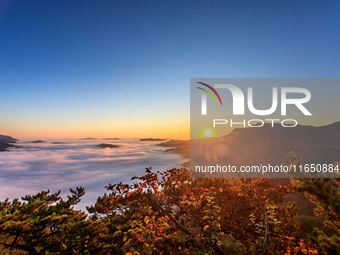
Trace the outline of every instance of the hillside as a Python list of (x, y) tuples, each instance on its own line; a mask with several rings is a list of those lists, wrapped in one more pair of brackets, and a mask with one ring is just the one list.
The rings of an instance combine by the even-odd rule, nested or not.
[(259, 165), (263, 164), (280, 165), (288, 162), (287, 155), (292, 150), (298, 158), (302, 158), (304, 163), (325, 163), (330, 164), (340, 159), (340, 121), (329, 125), (319, 127), (307, 126), (298, 126), (295, 128), (270, 127), (269, 125), (259, 128), (249, 128), (235, 129), (229, 134), (222, 137), (191, 140), (191, 163), (196, 165), (203, 164), (229, 164), (237, 166), (246, 165)]
[(0, 151), (6, 151), (7, 149), (8, 148), (13, 146), (12, 143), (16, 143), (17, 139), (14, 138), (9, 136), (4, 135), (0, 135)]

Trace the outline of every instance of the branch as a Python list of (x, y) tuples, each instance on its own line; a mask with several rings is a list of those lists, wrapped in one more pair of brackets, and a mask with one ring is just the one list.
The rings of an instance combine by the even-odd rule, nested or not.
[(165, 213), (176, 226), (185, 233), (192, 236), (196, 236), (193, 233), (184, 227), (170, 214), (166, 205), (165, 205), (167, 209), (166, 210), (162, 208), (158, 201), (157, 200), (153, 198), (153, 195), (151, 198), (152, 200), (163, 213)]
[(268, 241), (268, 233), (269, 225), (268, 216), (267, 212), (264, 207), (262, 207), (263, 213), (264, 211), (265, 221), (265, 229), (264, 244), (262, 245), (265, 245)]
[(19, 237), (19, 235), (16, 235), (16, 236), (13, 241), (10, 245), (11, 248), (13, 248), (15, 244)]

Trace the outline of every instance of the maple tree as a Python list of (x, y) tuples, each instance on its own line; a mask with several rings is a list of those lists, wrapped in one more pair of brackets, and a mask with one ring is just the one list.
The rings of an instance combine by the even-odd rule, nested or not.
[(283, 195), (292, 191), (290, 186), (274, 186), (268, 178), (231, 180), (225, 179), (190, 179), (189, 172), (183, 169), (175, 169), (162, 173), (154, 173), (148, 168), (145, 176), (133, 178), (140, 181), (132, 185), (122, 184), (114, 184), (107, 187), (111, 192), (98, 199), (95, 205), (87, 209), (92, 213), (92, 219), (101, 219), (114, 234), (110, 242), (115, 252), (151, 254), (281, 254), (285, 252), (295, 254), (304, 251), (317, 253), (310, 243), (299, 239), (298, 225), (294, 220), (296, 213), (296, 203), (282, 205)]

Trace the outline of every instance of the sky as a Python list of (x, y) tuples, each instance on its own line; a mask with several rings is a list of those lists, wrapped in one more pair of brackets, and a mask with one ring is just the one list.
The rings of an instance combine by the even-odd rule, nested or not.
[(291, 0), (281, 1), (120, 1), (32, 1), (19, 1), (1, 0), (0, 5), (0, 134), (12, 136), (19, 139), (75, 138), (86, 137), (120, 137), (124, 138), (155, 137), (189, 139), (190, 127), (190, 78), (294, 78), (339, 77), (340, 63), (340, 1)]

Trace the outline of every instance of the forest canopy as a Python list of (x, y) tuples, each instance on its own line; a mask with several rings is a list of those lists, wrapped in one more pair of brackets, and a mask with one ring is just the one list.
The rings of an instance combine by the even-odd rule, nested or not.
[[(201, 179), (191, 178), (187, 169), (172, 169), (165, 172), (153, 172), (151, 167), (146, 169), (145, 175), (133, 178), (134, 184), (110, 184), (106, 187), (108, 192), (98, 198), (95, 204), (87, 208), (88, 213), (73, 208), (85, 193), (83, 188), (70, 189), (70, 195), (64, 200), (60, 195), (60, 191), (52, 194), (47, 190), (12, 201), (6, 200), (0, 203), (0, 244), (1, 254), (337, 254), (340, 249), (340, 208), (339, 179), (295, 179), (278, 181), (264, 177), (255, 179)], [(311, 216), (302, 213), (307, 201), (315, 208)], [(298, 163), (293, 156), (292, 164)], [(294, 199), (303, 196), (302, 200)]]

